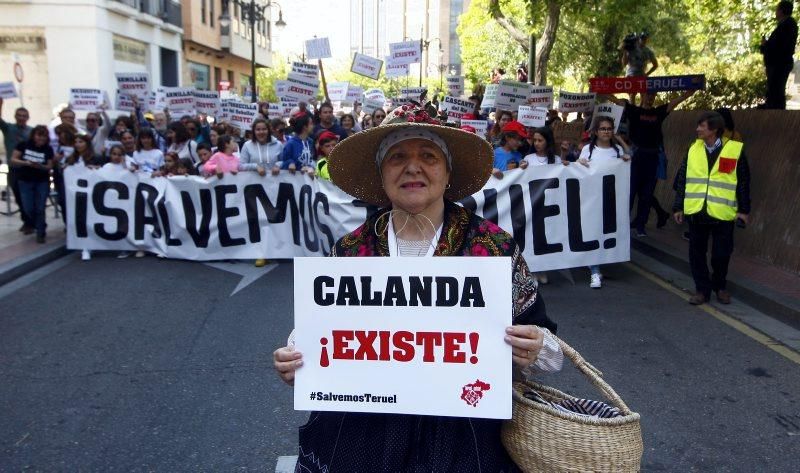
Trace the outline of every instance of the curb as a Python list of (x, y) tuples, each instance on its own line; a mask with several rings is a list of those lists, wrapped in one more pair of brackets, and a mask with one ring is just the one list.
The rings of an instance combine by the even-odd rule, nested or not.
[[(779, 293), (766, 286), (740, 276), (733, 276), (729, 274), (727, 282), (729, 287), (736, 297), (756, 309), (775, 318), (788, 325), (796, 327), (800, 326), (800, 301), (796, 301), (789, 297)], [(691, 270), (687, 259), (683, 258), (674, 250), (665, 248), (661, 245), (654, 244), (653, 240), (647, 241), (641, 239), (631, 238), (631, 249), (654, 258), (680, 272), (691, 276)]]
[(12, 281), (51, 262), (68, 254), (70, 250), (67, 250), (65, 242), (50, 246), (46, 246), (36, 251), (20, 257), (0, 265), (0, 286), (7, 284)]

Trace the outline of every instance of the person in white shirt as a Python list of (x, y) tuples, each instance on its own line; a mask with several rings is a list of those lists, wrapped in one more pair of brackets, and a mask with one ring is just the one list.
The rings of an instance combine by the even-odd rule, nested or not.
[(197, 144), (190, 136), (185, 126), (180, 122), (174, 122), (169, 124), (166, 136), (170, 144), (167, 151), (177, 153), (179, 159), (188, 159), (195, 164), (200, 160), (197, 154)]
[[(579, 157), (578, 162), (586, 167), (590, 167), (592, 162), (600, 162), (618, 159), (628, 162), (631, 158), (630, 149), (627, 143), (617, 135), (614, 134), (615, 126), (613, 119), (605, 116), (600, 116), (595, 122), (592, 132), (592, 137), (590, 143), (584, 146)], [(590, 281), (590, 287), (594, 289), (600, 289), (602, 286), (602, 276), (599, 265), (589, 266), (591, 272)]]
[(156, 141), (154, 132), (150, 129), (145, 128), (140, 131), (137, 141), (137, 149), (133, 154), (133, 163), (137, 171), (151, 174), (160, 169), (164, 164), (164, 156), (160, 149), (156, 148)]

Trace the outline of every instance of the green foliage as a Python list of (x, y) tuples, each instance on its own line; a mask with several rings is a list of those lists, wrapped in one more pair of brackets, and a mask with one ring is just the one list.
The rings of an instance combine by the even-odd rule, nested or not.
[[(759, 102), (765, 91), (765, 78), (758, 46), (762, 34), (768, 34), (774, 27), (774, 0), (653, 0), (646, 2), (635, 0), (560, 0), (561, 8), (560, 24), (548, 67), (548, 83), (558, 88), (577, 91), (586, 90), (589, 78), (597, 76), (617, 76), (623, 73), (619, 48), (623, 37), (630, 32), (648, 31), (651, 36), (649, 45), (656, 53), (660, 66), (654, 74), (659, 75), (705, 73), (709, 89), (692, 97), (685, 106), (701, 108), (724, 106), (733, 108), (753, 106)], [(488, 75), (494, 66), (513, 70), (516, 64), (526, 59), (525, 50), (489, 15), (489, 0), (474, 0), (461, 20), (458, 30), (462, 46), (462, 58), (468, 79), (476, 83), (488, 82)], [(500, 2), (501, 11), (526, 33), (539, 34), (544, 24), (544, 2), (533, 0), (504, 0)]]
[(278, 54), (273, 54), (273, 67), (269, 68), (262, 68), (257, 70), (256, 79), (257, 90), (260, 101), (278, 102), (278, 98), (275, 94), (275, 81), (285, 79), (288, 73), (292, 68), (287, 58)]

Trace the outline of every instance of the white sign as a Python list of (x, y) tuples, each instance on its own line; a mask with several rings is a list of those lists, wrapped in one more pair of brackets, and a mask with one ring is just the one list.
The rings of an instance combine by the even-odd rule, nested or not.
[(544, 127), (547, 119), (548, 111), (547, 109), (538, 107), (523, 106), (519, 106), (518, 113), (518, 121), (523, 125), (527, 127), (533, 127), (535, 128)]
[(485, 137), (488, 131), (488, 120), (469, 120), (461, 119), (461, 126), (470, 126), (475, 128), (477, 135)]
[(386, 60), (385, 77), (389, 78), (404, 77), (409, 74), (409, 68), (408, 64), (394, 64), (390, 62), (390, 57), (387, 55)]
[(423, 87), (414, 87), (412, 88), (400, 88), (400, 94), (401, 98), (410, 99), (415, 101), (420, 102), (422, 94), (427, 92), (427, 88)]
[(530, 94), (531, 84), (507, 80), (501, 80), (498, 85), (494, 107), (499, 110), (512, 111), (516, 111), (520, 105), (524, 105), (528, 103), (528, 99)]
[(497, 92), (499, 85), (497, 84), (486, 84), (483, 99), (481, 104), (481, 108), (487, 108), (494, 109), (496, 100)]
[(70, 88), (69, 106), (74, 110), (78, 110), (95, 111), (101, 108), (106, 103), (103, 91), (99, 89)]
[(595, 93), (578, 93), (566, 92), (560, 89), (559, 94), (559, 105), (558, 110), (561, 112), (587, 112), (592, 111), (595, 103)]
[(456, 97), (462, 97), (464, 94), (464, 76), (446, 76), (448, 91), (448, 95)]
[(282, 118), (284, 116), (281, 104), (277, 103), (269, 103), (268, 116), (270, 120), (278, 118)]
[(199, 113), (211, 116), (217, 116), (220, 111), (220, 101), (219, 92), (215, 91), (208, 91), (194, 90), (194, 100), (195, 110)]
[[(368, 210), (328, 181), (283, 172), (276, 178), (264, 179), (256, 173), (244, 172), (210, 181), (197, 177), (152, 178), (147, 175), (107, 169), (95, 170), (69, 165), (65, 171), (67, 195), (67, 244), (69, 249), (134, 251), (139, 249), (181, 259), (204, 260), (268, 258), (273, 259), (326, 255), (337, 240), (364, 223)], [(630, 164), (619, 159), (612, 162), (593, 162), (589, 166), (539, 166), (507, 171), (502, 179), (491, 178), (482, 190), (460, 202), (480, 215), (490, 215), (504, 229), (513, 235), (530, 267), (543, 271), (628, 261), (630, 257), (630, 233), (628, 207)], [(140, 182), (156, 188), (152, 201), (138, 190)], [(215, 192), (216, 185), (234, 186), (235, 191)], [(213, 196), (211, 206), (201, 205), (205, 192)], [(135, 210), (136, 205), (146, 207), (147, 220)], [(322, 200), (329, 204), (309, 207), (308, 203)], [(87, 193), (89, 198), (75, 199), (76, 193)], [(119, 185), (128, 188), (126, 193), (116, 192)], [(163, 203), (163, 213), (155, 207), (155, 202)], [(88, 184), (78, 187), (78, 179), (85, 179)]]
[(389, 58), (387, 62), (393, 65), (406, 65), (420, 62), (421, 58), (421, 45), (420, 41), (403, 41), (405, 42), (391, 43), (389, 44), (390, 50)]
[(296, 349), (304, 354), (304, 364), (295, 373), (294, 404), (296, 410), (370, 412), (504, 419), (511, 418), (512, 363), (510, 346), (504, 340), (505, 328), (512, 323), (511, 259), (507, 257), (397, 258), (390, 265), (375, 258), (348, 258), (346, 265), (331, 258), (305, 258), (294, 260), (294, 300)]
[(129, 96), (136, 96), (140, 101), (144, 101), (149, 97), (150, 91), (149, 73), (116, 73), (117, 87), (120, 92)]
[(472, 112), (474, 107), (472, 102), (465, 100), (449, 96), (445, 96), (443, 101), (440, 104), (440, 110), (447, 112), (448, 121), (458, 123), (463, 115)]
[(385, 100), (377, 99), (373, 99), (367, 98), (364, 102), (362, 107), (362, 111), (367, 115), (371, 115), (375, 111), (384, 107)]
[(319, 79), (310, 77), (303, 74), (293, 73), (289, 73), (287, 78), (288, 86), (284, 96), (307, 102), (315, 97), (319, 89)]
[(291, 72), (296, 73), (302, 74), (313, 77), (318, 77), (319, 71), (319, 66), (316, 64), (312, 64), (301, 62), (292, 62)]
[(283, 116), (289, 116), (294, 108), (298, 107), (299, 103), (296, 99), (286, 98), (281, 98), (280, 102), (282, 107), (282, 112)]
[(548, 110), (553, 108), (554, 100), (553, 86), (532, 86), (530, 89), (530, 94), (527, 103), (533, 107), (540, 107), (548, 109)]
[(331, 101), (343, 101), (347, 100), (349, 82), (331, 82), (327, 84), (328, 92), (328, 96)]
[(348, 89), (346, 97), (346, 101), (351, 102), (362, 102), (363, 98), (364, 89), (359, 86), (350, 85)]
[(287, 93), (289, 85), (290, 84), (288, 80), (275, 80), (275, 93), (278, 98), (282, 98), (287, 97)]
[(173, 88), (165, 88), (164, 93), (165, 106), (169, 109), (170, 113), (174, 115), (181, 114), (193, 114), (195, 109), (194, 87), (175, 87)]
[(13, 82), (9, 81), (10, 82), (0, 82), (0, 98), (5, 99), (18, 97), (17, 91), (15, 86)]
[(116, 96), (116, 100), (114, 109), (118, 111), (133, 112), (135, 109), (135, 105), (132, 96), (124, 93), (118, 90)]
[(386, 101), (385, 95), (382, 89), (378, 88), (373, 88), (365, 91), (364, 95), (367, 99), (380, 100)]
[(614, 122), (614, 133), (617, 133), (621, 120), (624, 109), (624, 107), (608, 102), (597, 104), (594, 108), (592, 119), (593, 120), (592, 127), (593, 129), (599, 116), (610, 117)]
[(332, 57), (329, 40), (326, 36), (325, 38), (318, 38), (307, 40), (305, 41), (306, 55), (307, 59), (323, 59)]
[(253, 121), (259, 117), (258, 103), (227, 102), (228, 114), (227, 120), (231, 125), (243, 130), (247, 130), (251, 128)]
[(351, 72), (377, 80), (380, 74), (383, 64), (382, 60), (355, 52), (351, 66)]

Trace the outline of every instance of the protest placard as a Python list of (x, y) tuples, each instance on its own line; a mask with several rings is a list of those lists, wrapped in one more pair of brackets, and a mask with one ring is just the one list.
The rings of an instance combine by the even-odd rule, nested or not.
[(351, 67), (351, 72), (376, 80), (378, 79), (382, 68), (383, 62), (382, 60), (375, 58), (356, 52), (354, 55)]
[(610, 117), (614, 122), (614, 134), (618, 131), (624, 109), (624, 107), (608, 102), (595, 105), (592, 117), (592, 128), (594, 128), (598, 118), (602, 116)]
[(595, 93), (578, 93), (566, 92), (560, 89), (559, 94), (559, 99), (558, 110), (561, 112), (585, 112), (592, 111), (595, 103)]
[(381, 99), (374, 99), (366, 98), (363, 104), (362, 110), (365, 114), (370, 115), (375, 111), (384, 107), (385, 100)]
[(318, 77), (319, 71), (319, 66), (316, 64), (312, 64), (301, 62), (295, 62), (297, 61), (291, 63), (291, 72), (305, 75), (313, 77)]
[(589, 91), (598, 94), (634, 93), (639, 93), (646, 92), (646, 86), (647, 76), (631, 76), (629, 77), (596, 77), (589, 80), (590, 84)]
[(15, 86), (13, 82), (9, 81), (10, 82), (0, 82), (0, 98), (5, 99), (18, 97), (17, 91)]
[(361, 86), (350, 85), (348, 88), (345, 102), (349, 102), (351, 103), (364, 101), (363, 100), (364, 89)]
[(449, 76), (446, 77), (448, 92), (449, 95), (455, 97), (460, 97), (464, 96), (464, 76)]
[(385, 101), (386, 97), (382, 89), (378, 88), (372, 88), (364, 91), (364, 97), (368, 99), (372, 99), (376, 100), (379, 99)]
[(530, 94), (527, 102), (529, 106), (546, 108), (548, 110), (553, 108), (554, 100), (553, 86), (532, 86), (530, 89)]
[(459, 123), (463, 115), (472, 112), (473, 108), (473, 103), (469, 101), (449, 96), (445, 96), (443, 100), (440, 104), (440, 109), (446, 112), (448, 117), (448, 121), (451, 122)]
[(408, 64), (396, 64), (389, 62), (389, 56), (387, 56), (386, 61), (385, 76), (388, 78), (404, 77), (408, 75), (409, 71), (409, 67)]
[(70, 107), (74, 110), (95, 111), (99, 109), (106, 103), (103, 91), (99, 89), (77, 88), (71, 88), (70, 91), (69, 101)]
[(295, 99), (289, 98), (280, 98), (280, 102), (282, 109), (282, 116), (290, 116), (293, 109), (299, 105), (299, 101)]
[(488, 130), (488, 120), (471, 120), (461, 119), (461, 126), (470, 126), (475, 128), (477, 135), (485, 137)]
[(402, 41), (404, 42), (392, 43), (389, 44), (390, 52), (389, 58), (387, 62), (393, 65), (398, 65), (402, 64), (406, 65), (420, 62), (421, 56), (421, 45), (420, 41)]
[(422, 94), (427, 92), (427, 88), (423, 87), (415, 87), (411, 88), (400, 88), (400, 98), (410, 99), (419, 102), (421, 98)]
[(218, 91), (208, 91), (194, 90), (194, 98), (195, 110), (200, 113), (212, 116), (216, 116), (220, 110), (220, 99)]
[(308, 101), (316, 96), (319, 88), (319, 80), (303, 74), (295, 73), (289, 73), (287, 79), (288, 85), (284, 97), (288, 97), (303, 101)]
[(349, 86), (349, 82), (329, 82), (327, 85), (328, 92), (328, 96), (331, 101), (344, 101), (347, 99), (347, 95)]
[(286, 93), (287, 93), (289, 85), (289, 80), (276, 80), (274, 88), (275, 89), (275, 93), (278, 98), (287, 97)]
[(294, 286), (295, 290), (294, 315), (296, 349), (304, 354), (304, 365), (295, 372), (294, 408), (301, 410), (393, 413), (504, 419), (511, 417), (511, 390), (512, 374), (511, 349), (503, 337), (505, 327), (511, 324), (511, 258), (483, 258), (479, 257), (398, 259), (390, 265), (368, 258), (349, 258), (346, 265), (329, 258), (295, 258)]
[(648, 77), (646, 83), (646, 88), (647, 92), (653, 93), (670, 91), (693, 90), (704, 90), (706, 87), (706, 82), (705, 75), (688, 75), (686, 76), (666, 76)]
[(307, 59), (323, 59), (332, 57), (329, 40), (326, 36), (323, 38), (318, 38), (307, 40), (305, 42), (306, 55)]
[(544, 127), (547, 119), (548, 110), (546, 108), (526, 106), (519, 106), (518, 113), (518, 121), (523, 125), (527, 127), (533, 127), (535, 128)]
[(251, 128), (253, 121), (259, 116), (258, 103), (244, 103), (236, 101), (232, 101), (227, 103), (229, 113), (227, 119), (230, 124), (242, 130), (247, 130)]
[(165, 88), (164, 95), (166, 106), (172, 114), (191, 114), (195, 111), (194, 98), (195, 87), (174, 87), (172, 88)]
[(498, 88), (498, 84), (486, 84), (483, 99), (481, 103), (481, 108), (495, 108), (496, 97)]
[(133, 112), (135, 109), (135, 105), (132, 96), (124, 93), (122, 91), (118, 90), (116, 95), (116, 99), (114, 109), (118, 111)]
[(284, 116), (281, 103), (269, 103), (268, 108), (268, 117), (270, 120), (278, 118), (282, 118)]
[(124, 94), (130, 96), (136, 96), (140, 102), (145, 100), (149, 97), (150, 89), (149, 73), (116, 73), (117, 89)]
[(498, 85), (494, 107), (499, 110), (516, 111), (519, 106), (527, 104), (530, 93), (531, 84), (507, 80), (501, 80)]

